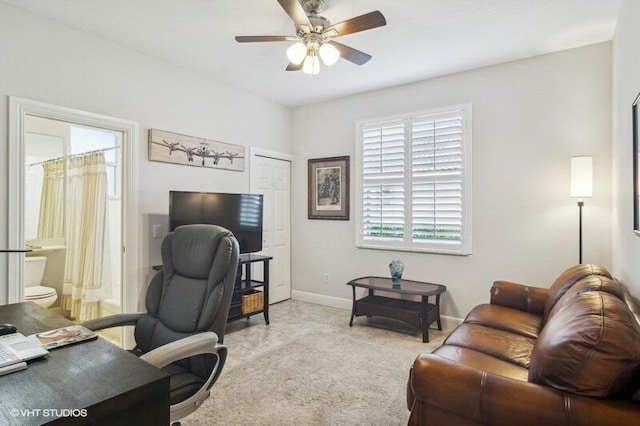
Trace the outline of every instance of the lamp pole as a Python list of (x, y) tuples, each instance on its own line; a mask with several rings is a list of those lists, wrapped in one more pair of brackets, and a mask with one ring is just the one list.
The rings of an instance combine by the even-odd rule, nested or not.
[(581, 200), (577, 202), (579, 209), (579, 264), (582, 264), (582, 209), (584, 205), (584, 201)]
[(577, 199), (577, 203), (579, 208), (579, 263), (582, 264), (582, 211), (584, 204), (585, 198), (592, 197), (593, 187), (593, 173), (592, 156), (577, 156), (571, 158), (571, 171), (570, 192), (570, 196)]

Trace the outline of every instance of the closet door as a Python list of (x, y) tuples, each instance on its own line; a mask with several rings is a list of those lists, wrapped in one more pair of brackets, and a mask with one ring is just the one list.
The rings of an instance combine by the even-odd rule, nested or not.
[[(263, 250), (260, 254), (272, 256), (270, 271), (269, 303), (274, 303), (291, 298), (291, 252), (290, 229), (290, 162), (286, 156), (280, 157), (276, 154), (262, 154), (252, 151), (250, 163), (250, 192), (264, 195), (263, 224)], [(259, 280), (263, 278), (262, 264), (253, 268), (251, 273)]]

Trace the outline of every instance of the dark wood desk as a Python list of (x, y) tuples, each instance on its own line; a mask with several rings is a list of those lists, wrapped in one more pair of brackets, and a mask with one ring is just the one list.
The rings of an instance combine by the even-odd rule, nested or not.
[[(437, 322), (438, 330), (442, 330), (439, 307), (440, 295), (446, 291), (446, 287), (443, 285), (402, 279), (399, 284), (394, 284), (391, 278), (379, 277), (362, 277), (350, 281), (346, 284), (352, 286), (353, 294), (353, 303), (350, 324), (351, 327), (355, 316), (382, 316), (388, 318), (396, 319), (417, 327), (422, 330), (423, 342), (429, 342), (428, 330), (431, 323)], [(421, 296), (421, 302), (387, 297), (379, 294), (374, 291), (400, 294)], [(368, 295), (360, 299), (356, 299), (356, 287), (368, 289)], [(435, 304), (429, 303), (429, 296), (435, 296)]]
[[(110, 425), (169, 425), (169, 376), (126, 351), (101, 338), (52, 350), (47, 358), (30, 361), (27, 369), (0, 377), (0, 425), (39, 425), (44, 424), (67, 425), (91, 424)], [(0, 323), (11, 323), (17, 326), (20, 333), (27, 335), (72, 324), (69, 320), (31, 302), (0, 306)]]

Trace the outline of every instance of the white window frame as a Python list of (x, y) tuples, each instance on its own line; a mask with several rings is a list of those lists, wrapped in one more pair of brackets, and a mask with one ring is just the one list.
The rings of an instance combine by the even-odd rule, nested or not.
[[(467, 103), (405, 114), (364, 120), (356, 122), (356, 166), (355, 181), (356, 215), (356, 246), (360, 248), (400, 251), (423, 252), (466, 256), (472, 254), (472, 195), (472, 103)], [(405, 203), (405, 236), (403, 241), (376, 240), (371, 238), (365, 239), (363, 233), (363, 128), (368, 125), (401, 120), (407, 123), (414, 117), (446, 114), (460, 112), (463, 118), (462, 151), (462, 213), (461, 244), (453, 244), (443, 242), (429, 243), (413, 243), (411, 236), (411, 222), (412, 206)], [(411, 141), (410, 133), (405, 131), (405, 165), (404, 182), (405, 188), (410, 187), (412, 182)]]

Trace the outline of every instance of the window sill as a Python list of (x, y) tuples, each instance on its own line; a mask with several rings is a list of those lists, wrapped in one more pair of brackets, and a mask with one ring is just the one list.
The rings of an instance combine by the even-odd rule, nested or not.
[(382, 250), (389, 251), (412, 252), (444, 255), (465, 256), (471, 256), (471, 250), (455, 249), (456, 250), (442, 248), (424, 247), (425, 248), (417, 247), (412, 247), (388, 245), (377, 244), (357, 243), (355, 247), (362, 249)]

